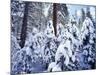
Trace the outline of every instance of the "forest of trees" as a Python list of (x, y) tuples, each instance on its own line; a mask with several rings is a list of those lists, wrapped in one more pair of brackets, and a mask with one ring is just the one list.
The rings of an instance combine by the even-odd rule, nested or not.
[[(65, 4), (55, 3), (35, 2), (21, 1), (11, 0), (11, 73), (12, 75), (24, 73), (31, 73), (44, 72), (69, 71), (82, 70), (95, 69), (96, 67), (96, 26), (95, 10), (95, 6), (85, 5), (79, 5)], [(90, 13), (93, 12), (95, 13)]]

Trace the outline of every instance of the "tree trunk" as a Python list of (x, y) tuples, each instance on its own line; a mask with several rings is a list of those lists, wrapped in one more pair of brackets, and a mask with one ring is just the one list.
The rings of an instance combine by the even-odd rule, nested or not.
[(53, 6), (53, 24), (55, 36), (57, 35), (57, 27), (56, 29), (57, 21), (57, 3), (54, 3)]
[(25, 2), (25, 6), (24, 13), (23, 22), (21, 32), (20, 41), (21, 39), (20, 44), (21, 48), (23, 48), (25, 43), (26, 37), (27, 32), (26, 34), (27, 30), (27, 24), (28, 12), (28, 8), (29, 2)]

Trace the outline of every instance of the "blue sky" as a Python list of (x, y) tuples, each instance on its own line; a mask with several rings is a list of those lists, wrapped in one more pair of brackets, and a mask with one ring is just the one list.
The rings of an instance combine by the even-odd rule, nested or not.
[(89, 7), (90, 9), (90, 11), (93, 17), (95, 17), (95, 10), (96, 10), (95, 6), (89, 5), (76, 5), (70, 4), (66, 4), (68, 7), (68, 9), (70, 13), (70, 15), (75, 15), (75, 12), (76, 10), (79, 15), (80, 10), (83, 8), (86, 13), (86, 8)]

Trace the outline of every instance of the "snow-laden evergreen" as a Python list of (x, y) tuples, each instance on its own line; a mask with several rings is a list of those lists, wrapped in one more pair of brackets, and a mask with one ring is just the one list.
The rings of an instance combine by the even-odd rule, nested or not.
[[(52, 31), (54, 30), (50, 27), (52, 26), (50, 22), (48, 22), (48, 26), (45, 32), (45, 34), (42, 32), (38, 32), (35, 28), (32, 33), (29, 34), (29, 36), (26, 41), (25, 46), (24, 48), (20, 49), (20, 48), (16, 42), (16, 40), (14, 36), (12, 36), (12, 42), (14, 41), (16, 43), (12, 43), (12, 47), (14, 47), (14, 49), (18, 51), (15, 52), (15, 51), (11, 53), (15, 53), (12, 59), (16, 59), (14, 60), (13, 61), (13, 65), (17, 67), (16, 68), (12, 67), (12, 69), (15, 73), (17, 69), (18, 72), (38, 72), (38, 67), (39, 68), (42, 68), (42, 70), (46, 70), (50, 72), (53, 71), (73, 70), (81, 69), (85, 68), (83, 69), (91, 68), (91, 65), (89, 65), (90, 62), (90, 64), (94, 63), (95, 61), (95, 47), (93, 47), (95, 43), (95, 28), (93, 28), (93, 24), (91, 20), (88, 18), (87, 17), (83, 23), (83, 25), (80, 35), (78, 30), (76, 26), (77, 25), (73, 25), (72, 27), (71, 23), (67, 24), (68, 25), (64, 28), (59, 25), (59, 28), (61, 27), (62, 30), (61, 31), (59, 30), (59, 36), (54, 38), (54, 33)], [(37, 66), (37, 71), (35, 70), (34, 69), (34, 64), (41, 65), (43, 66)], [(62, 55), (64, 60), (61, 59)], [(62, 70), (61, 66), (62, 67), (63, 65), (63, 70)], [(28, 71), (28, 67), (30, 67), (29, 69)], [(62, 60), (63, 62), (63, 63), (61, 62)], [(26, 64), (27, 66), (24, 65)], [(82, 67), (77, 67), (80, 66)], [(17, 45), (18, 47), (16, 47)], [(16, 49), (18, 48), (18, 50)], [(87, 65), (88, 63), (88, 67)], [(21, 67), (18, 67), (19, 66)], [(76, 67), (78, 68), (75, 68)]]

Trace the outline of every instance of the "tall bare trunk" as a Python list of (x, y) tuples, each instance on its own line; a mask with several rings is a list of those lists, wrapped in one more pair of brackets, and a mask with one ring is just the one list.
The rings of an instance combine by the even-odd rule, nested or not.
[(27, 32), (26, 34), (27, 30), (27, 22), (28, 14), (28, 10), (29, 2), (25, 2), (25, 6), (24, 13), (23, 22), (21, 32), (20, 41), (21, 39), (20, 44), (21, 48), (23, 48), (25, 43)]
[(54, 3), (53, 6), (53, 24), (55, 36), (57, 35), (57, 27), (56, 29), (57, 21), (57, 3)]

